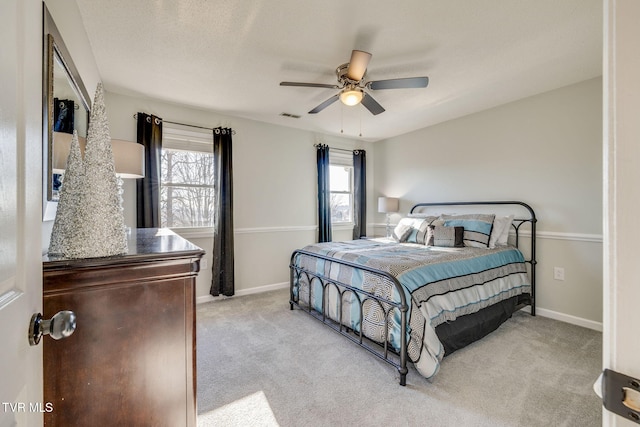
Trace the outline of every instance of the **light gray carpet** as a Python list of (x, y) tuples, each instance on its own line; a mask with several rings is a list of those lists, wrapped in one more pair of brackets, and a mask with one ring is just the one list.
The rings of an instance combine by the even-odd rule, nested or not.
[(430, 383), (410, 366), (406, 387), (399, 386), (397, 370), (357, 346), (300, 310), (289, 311), (288, 289), (228, 299), (197, 306), (198, 426), (540, 426), (601, 426), (601, 404), (591, 387), (601, 371), (601, 333), (546, 318), (517, 313), (492, 334), (444, 359), (440, 371)]

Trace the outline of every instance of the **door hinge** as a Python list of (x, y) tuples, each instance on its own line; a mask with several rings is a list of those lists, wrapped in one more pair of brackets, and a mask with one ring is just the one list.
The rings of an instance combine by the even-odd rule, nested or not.
[(640, 379), (635, 378), (607, 369), (605, 369), (594, 385), (594, 389), (603, 402), (604, 407), (609, 411), (630, 420), (640, 424)]

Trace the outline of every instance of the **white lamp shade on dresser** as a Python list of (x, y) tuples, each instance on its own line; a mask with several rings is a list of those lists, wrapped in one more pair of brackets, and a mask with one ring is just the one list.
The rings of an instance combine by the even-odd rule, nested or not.
[[(115, 170), (117, 175), (124, 179), (131, 178), (143, 178), (145, 166), (144, 145), (123, 140), (111, 139)], [(57, 132), (53, 132), (53, 143), (52, 166), (53, 172), (59, 174), (64, 172), (71, 145), (72, 134)], [(81, 152), (83, 156), (86, 144), (86, 138), (82, 137), (78, 137)]]

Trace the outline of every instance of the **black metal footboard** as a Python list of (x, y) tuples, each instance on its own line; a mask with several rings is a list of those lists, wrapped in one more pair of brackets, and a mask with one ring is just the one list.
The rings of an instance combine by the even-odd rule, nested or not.
[[(401, 285), (390, 273), (342, 260), (332, 258), (303, 250), (295, 250), (291, 256), (290, 269), (290, 308), (297, 306), (350, 340), (390, 364), (396, 367), (400, 375), (400, 385), (406, 386), (407, 364), (407, 317), (408, 307), (405, 294)], [(389, 282), (394, 286), (400, 301), (394, 301), (327, 277), (321, 274), (304, 268), (296, 264), (297, 257), (305, 255), (311, 257), (369, 272)], [(384, 313), (384, 323), (385, 339), (381, 342), (377, 342), (368, 338), (364, 335), (364, 306), (367, 301), (372, 301), (380, 307)], [(354, 296), (359, 304), (360, 328), (356, 331), (343, 324), (343, 302), (346, 295)], [(401, 327), (400, 338), (400, 351), (391, 348), (388, 340), (389, 324), (389, 318), (395, 310), (399, 310)], [(333, 289), (339, 294), (338, 313), (338, 318), (333, 318), (328, 314), (327, 300), (329, 289)], [(315, 309), (312, 300), (312, 289), (314, 281), (318, 281), (322, 290), (322, 307), (321, 312)], [(300, 282), (303, 277), (310, 288), (308, 301), (300, 301)]]

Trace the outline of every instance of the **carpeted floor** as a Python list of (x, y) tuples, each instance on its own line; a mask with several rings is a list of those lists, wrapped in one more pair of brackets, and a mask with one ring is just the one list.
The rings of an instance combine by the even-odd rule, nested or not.
[(288, 290), (280, 290), (199, 305), (197, 311), (198, 426), (558, 426), (601, 426), (601, 403), (591, 388), (601, 370), (601, 333), (550, 319), (518, 312), (494, 333), (444, 359), (439, 373), (430, 383), (410, 367), (406, 387), (399, 386), (396, 370), (299, 310), (289, 311)]

